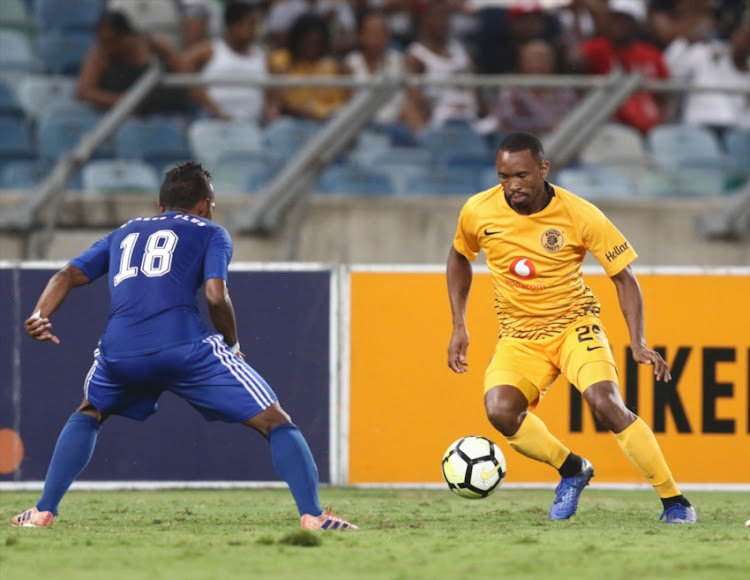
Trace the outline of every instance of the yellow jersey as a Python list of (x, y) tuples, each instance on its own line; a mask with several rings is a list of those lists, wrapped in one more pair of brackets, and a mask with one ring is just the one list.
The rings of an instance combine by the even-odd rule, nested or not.
[(484, 251), (493, 282), (501, 336), (533, 340), (548, 338), (561, 332), (577, 319), (587, 314), (599, 315), (600, 304), (582, 278), (582, 264), (587, 251), (592, 253), (610, 277), (617, 274), (638, 256), (627, 240), (599, 209), (585, 200), (557, 186), (545, 184), (552, 196), (549, 204), (540, 212), (530, 215), (520, 215), (508, 205), (501, 185), (472, 196), (462, 208), (454, 241), (455, 250), (473, 262), (480, 251)]

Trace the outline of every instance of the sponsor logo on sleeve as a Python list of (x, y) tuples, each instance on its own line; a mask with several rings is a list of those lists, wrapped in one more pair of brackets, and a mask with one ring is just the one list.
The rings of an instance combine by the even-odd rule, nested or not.
[(622, 244), (613, 246), (610, 251), (605, 254), (608, 262), (614, 261), (618, 256), (626, 251), (629, 247), (629, 243), (627, 241)]

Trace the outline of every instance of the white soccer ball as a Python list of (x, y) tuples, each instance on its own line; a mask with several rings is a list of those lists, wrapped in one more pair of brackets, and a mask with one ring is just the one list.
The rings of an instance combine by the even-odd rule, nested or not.
[(479, 499), (487, 497), (500, 486), (506, 475), (506, 461), (500, 448), (493, 442), (483, 436), (465, 436), (452, 443), (444, 454), (442, 462), (442, 470), (443, 476), (449, 487), (453, 492), (464, 498), (471, 499)]

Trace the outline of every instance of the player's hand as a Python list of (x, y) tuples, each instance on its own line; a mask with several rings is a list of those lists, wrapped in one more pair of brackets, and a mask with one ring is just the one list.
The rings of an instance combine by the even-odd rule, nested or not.
[(649, 349), (644, 346), (639, 345), (632, 347), (631, 346), (634, 360), (640, 364), (653, 365), (654, 369), (654, 374), (657, 381), (667, 382), (671, 380), (671, 376), (668, 365), (659, 353)]
[(469, 334), (465, 327), (456, 327), (453, 331), (448, 349), (448, 365), (455, 373), (463, 373), (468, 371), (468, 363), (466, 359), (466, 355), (469, 343)]
[(56, 344), (60, 344), (59, 338), (50, 332), (52, 325), (48, 317), (40, 317), (38, 313), (36, 313), (27, 319), (24, 324), (27, 334), (34, 339), (41, 342), (50, 341)]

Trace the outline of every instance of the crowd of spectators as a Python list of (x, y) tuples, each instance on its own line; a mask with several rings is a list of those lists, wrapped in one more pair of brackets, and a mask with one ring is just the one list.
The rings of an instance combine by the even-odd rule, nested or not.
[[(102, 109), (112, 105), (147, 66), (151, 58), (158, 58), (169, 71), (198, 73), (207, 78), (265, 78), (269, 75), (351, 75), (361, 80), (383, 72), (420, 74), (439, 79), (472, 72), (483, 74), (607, 74), (615, 70), (638, 72), (648, 79), (689, 79), (698, 84), (749, 85), (750, 24), (742, 0), (571, 0), (553, 9), (536, 0), (520, 0), (512, 4), (483, 2), (478, 10), (470, 0), (179, 0), (181, 20), (178, 37), (170, 40), (156, 32), (140, 32), (115, 0), (110, 0), (97, 28), (96, 41), (82, 64), (76, 96)], [(526, 130), (541, 134), (552, 131), (584, 94), (566, 87), (550, 89), (506, 87), (482, 90), (426, 86), (400, 91), (378, 112), (374, 121), (403, 136), (456, 119), (470, 123), (480, 132)], [(338, 88), (299, 87), (267, 92), (255, 86), (208, 84), (206, 89), (160, 90), (141, 105), (140, 113), (186, 113), (266, 124), (282, 114), (322, 122), (346, 103), (352, 92)], [(732, 124), (750, 123), (748, 95), (703, 92), (685, 96), (641, 90), (631, 95), (616, 113), (616, 120), (646, 133), (653, 127), (668, 121), (702, 124), (718, 131)]]

